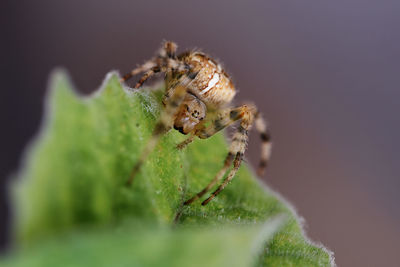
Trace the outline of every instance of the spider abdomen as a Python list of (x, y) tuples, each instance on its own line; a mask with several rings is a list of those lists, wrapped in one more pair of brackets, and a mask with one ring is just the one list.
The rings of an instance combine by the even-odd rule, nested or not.
[(236, 93), (232, 81), (219, 64), (205, 54), (198, 52), (184, 54), (183, 59), (189, 65), (193, 66), (195, 72), (198, 72), (197, 76), (190, 84), (189, 91), (194, 94), (207, 105), (216, 106), (222, 106), (231, 102)]

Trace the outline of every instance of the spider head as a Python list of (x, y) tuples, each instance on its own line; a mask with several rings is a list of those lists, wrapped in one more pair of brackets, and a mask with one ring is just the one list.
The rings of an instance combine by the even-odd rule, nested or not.
[(179, 131), (183, 134), (187, 134), (191, 132), (199, 122), (203, 120), (206, 115), (206, 105), (200, 100), (195, 96), (189, 93), (185, 97), (185, 98), (180, 107), (175, 119), (174, 124), (174, 128)]

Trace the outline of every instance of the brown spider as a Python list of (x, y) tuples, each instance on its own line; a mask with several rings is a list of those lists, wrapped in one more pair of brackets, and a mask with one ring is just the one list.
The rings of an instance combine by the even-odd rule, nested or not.
[(260, 133), (262, 141), (261, 159), (257, 174), (262, 175), (268, 163), (271, 148), (270, 137), (266, 124), (254, 105), (244, 105), (232, 108), (228, 106), (236, 94), (232, 81), (217, 62), (203, 53), (196, 51), (191, 51), (176, 55), (177, 44), (170, 42), (165, 42), (158, 55), (124, 76), (121, 80), (122, 83), (135, 75), (144, 72), (144, 74), (134, 88), (139, 88), (147, 79), (156, 73), (161, 72), (165, 73), (166, 92), (163, 101), (165, 107), (156, 125), (152, 136), (145, 147), (138, 161), (133, 168), (127, 184), (130, 185), (148, 155), (155, 147), (161, 135), (173, 127), (182, 133), (190, 136), (176, 147), (180, 149), (191, 143), (196, 136), (202, 139), (208, 138), (237, 121), (241, 122), (233, 136), (229, 151), (222, 168), (208, 185), (200, 192), (188, 200), (183, 204), (187, 205), (200, 198), (214, 186), (223, 177), (233, 162), (233, 168), (222, 183), (201, 205), (205, 205), (218, 195), (233, 178), (239, 169), (248, 140), (248, 132), (255, 121), (256, 128)]

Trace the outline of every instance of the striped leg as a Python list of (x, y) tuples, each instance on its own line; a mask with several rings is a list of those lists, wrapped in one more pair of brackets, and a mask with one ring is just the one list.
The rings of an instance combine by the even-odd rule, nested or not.
[(130, 185), (136, 175), (140, 170), (141, 167), (148, 156), (154, 149), (158, 142), (161, 136), (170, 129), (175, 115), (186, 94), (188, 84), (190, 83), (192, 79), (185, 75), (183, 79), (173, 90), (173, 92), (169, 98), (165, 101), (166, 105), (164, 110), (161, 113), (160, 118), (156, 125), (152, 135), (141, 154), (141, 156), (132, 169), (129, 179), (127, 181), (127, 185)]
[(124, 82), (128, 80), (134, 76), (138, 74), (143, 72), (147, 72), (153, 68), (157, 66), (157, 64), (155, 60), (153, 59), (146, 62), (142, 65), (134, 69), (130, 72), (124, 75), (120, 80), (120, 82)]
[(233, 158), (234, 155), (230, 153), (229, 152), (225, 160), (223, 168), (219, 171), (215, 177), (205, 188), (190, 199), (184, 202), (184, 205), (188, 205), (195, 201), (201, 197), (213, 187), (216, 183), (218, 181), (222, 178), (230, 166), (232, 162)]
[(234, 164), (233, 162), (234, 167), (230, 172), (228, 176), (224, 181), (222, 185), (206, 200), (201, 205), (205, 205), (224, 189), (224, 188), (235, 175), (240, 165), (247, 144), (248, 132), (251, 128), (253, 121), (255, 108), (244, 105), (240, 107), (222, 111), (209, 127), (200, 129), (195, 133), (201, 138), (207, 138), (211, 136), (241, 118), (241, 123), (238, 128), (238, 131), (234, 134), (228, 155), (225, 160), (224, 165), (211, 182), (201, 191), (183, 204), (187, 205), (190, 204), (201, 197), (213, 187), (225, 174), (231, 165), (234, 157), (235, 157)]
[(230, 154), (235, 155), (235, 158), (233, 164), (233, 168), (223, 182), (211, 195), (211, 196), (202, 202), (202, 205), (206, 205), (218, 195), (235, 176), (241, 164), (244, 153), (247, 145), (248, 137), (248, 133), (252, 126), (254, 118), (254, 109), (250, 107), (243, 106), (242, 120), (236, 132), (233, 137), (232, 142), (230, 146)]
[(229, 173), (227, 177), (221, 185), (212, 193), (210, 197), (203, 201), (202, 204), (203, 206), (206, 205), (218, 195), (226, 186), (234, 177), (238, 170), (242, 161), (243, 153), (237, 152), (234, 162), (234, 167)]
[(176, 58), (176, 53), (177, 45), (172, 42), (165, 42), (163, 46), (158, 53), (158, 55), (152, 59), (146, 62), (142, 65), (134, 69), (129, 73), (128, 73), (121, 78), (120, 82), (126, 81), (136, 75), (140, 73), (144, 72), (144, 74), (134, 88), (139, 88), (146, 80), (158, 72), (166, 72), (172, 69), (172, 68), (180, 70), (185, 70), (185, 68)]
[(272, 146), (271, 141), (271, 136), (266, 123), (259, 112), (257, 112), (255, 116), (255, 125), (257, 130), (260, 134), (261, 140), (262, 140), (261, 155), (260, 162), (257, 171), (257, 175), (261, 176), (265, 173), (265, 169), (267, 168), (271, 154), (271, 150)]
[(141, 78), (136, 84), (134, 88), (137, 89), (141, 87), (146, 80), (161, 70), (160, 69), (158, 66), (156, 66), (145, 72)]

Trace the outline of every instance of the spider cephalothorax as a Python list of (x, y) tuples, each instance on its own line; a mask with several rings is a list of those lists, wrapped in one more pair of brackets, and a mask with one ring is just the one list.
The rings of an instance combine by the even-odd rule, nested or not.
[(165, 73), (166, 92), (163, 101), (165, 107), (153, 132), (153, 136), (148, 142), (139, 160), (134, 166), (127, 183), (130, 184), (148, 155), (154, 148), (161, 135), (173, 127), (184, 134), (189, 134), (188, 138), (176, 147), (182, 149), (191, 142), (196, 136), (203, 139), (211, 136), (239, 120), (240, 124), (233, 136), (228, 155), (225, 160), (224, 165), (211, 182), (200, 192), (183, 204), (189, 204), (201, 197), (213, 187), (223, 177), (233, 163), (233, 168), (222, 183), (202, 204), (205, 205), (221, 192), (228, 183), (232, 180), (240, 166), (247, 143), (249, 131), (254, 123), (262, 139), (262, 150), (258, 173), (262, 174), (266, 167), (270, 156), (270, 136), (265, 123), (254, 105), (244, 105), (233, 108), (229, 106), (236, 93), (232, 81), (219, 64), (211, 58), (203, 53), (196, 51), (190, 51), (177, 56), (176, 52), (177, 46), (172, 42), (165, 42), (158, 55), (124, 76), (120, 81), (125, 81), (138, 73), (145, 72), (134, 88), (139, 88), (147, 79), (156, 73), (161, 72)]

